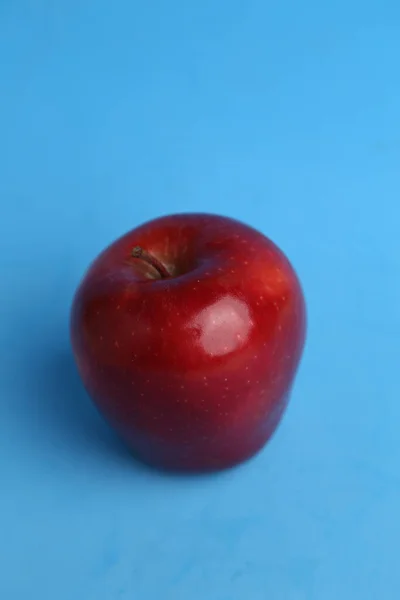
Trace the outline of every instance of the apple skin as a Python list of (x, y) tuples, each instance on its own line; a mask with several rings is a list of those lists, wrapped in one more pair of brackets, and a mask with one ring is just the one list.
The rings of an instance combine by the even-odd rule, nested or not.
[[(249, 458), (262, 448), (274, 432), (286, 408), (304, 347), (306, 326), (305, 300), (299, 280), (287, 258), (273, 242), (256, 230), (238, 221), (218, 215), (189, 213), (165, 216), (146, 223), (119, 238), (100, 254), (86, 273), (74, 297), (71, 314), (71, 340), (76, 363), (85, 387), (98, 409), (139, 459), (158, 468), (182, 471), (209, 471), (231, 467)], [(172, 276), (164, 278), (148, 261), (132, 256), (132, 249), (138, 246), (161, 262)]]

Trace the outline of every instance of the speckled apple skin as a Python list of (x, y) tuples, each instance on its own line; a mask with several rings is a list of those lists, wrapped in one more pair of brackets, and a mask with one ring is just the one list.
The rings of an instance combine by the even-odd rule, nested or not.
[[(140, 226), (115, 241), (91, 264), (76, 293), (71, 310), (71, 337), (74, 356), (85, 387), (98, 408), (139, 459), (158, 467), (175, 470), (200, 471), (227, 468), (248, 459), (263, 447), (275, 430), (286, 408), (304, 347), (306, 324), (304, 296), (297, 275), (286, 257), (274, 243), (255, 229), (230, 218), (206, 214), (177, 214), (156, 219)], [(155, 268), (145, 261), (132, 256), (132, 249), (139, 245), (164, 265), (172, 276), (161, 277)]]

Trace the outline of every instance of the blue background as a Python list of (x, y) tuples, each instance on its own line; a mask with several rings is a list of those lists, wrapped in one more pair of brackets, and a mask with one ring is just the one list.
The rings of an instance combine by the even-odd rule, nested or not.
[[(400, 596), (400, 386), (399, 382), (400, 298), (400, 5), (398, 1), (339, 0), (336, 4), (317, 1), (170, 0), (166, 1), (0, 0), (0, 316), (0, 597), (5, 600), (362, 600), (397, 600)], [(226, 213), (260, 228), (284, 249), (299, 272), (307, 297), (309, 320), (308, 343), (288, 413), (275, 438), (256, 459), (235, 470), (208, 477), (175, 477), (158, 474), (133, 463), (95, 412), (82, 389), (70, 355), (68, 317), (72, 295), (87, 265), (108, 242), (147, 218), (181, 210)]]

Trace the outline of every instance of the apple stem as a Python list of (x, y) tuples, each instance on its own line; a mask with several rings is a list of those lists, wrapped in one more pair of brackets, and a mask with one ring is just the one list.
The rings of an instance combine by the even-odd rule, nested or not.
[(171, 277), (171, 275), (165, 266), (155, 257), (149, 253), (140, 246), (135, 246), (131, 253), (132, 258), (137, 258), (143, 260), (157, 270), (161, 278), (167, 278)]

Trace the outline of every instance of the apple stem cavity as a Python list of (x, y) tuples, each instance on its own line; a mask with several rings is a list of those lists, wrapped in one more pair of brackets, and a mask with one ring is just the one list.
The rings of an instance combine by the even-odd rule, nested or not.
[(171, 277), (171, 275), (166, 267), (155, 257), (140, 246), (135, 246), (130, 254), (134, 258), (140, 259), (142, 260), (154, 268), (162, 279)]

